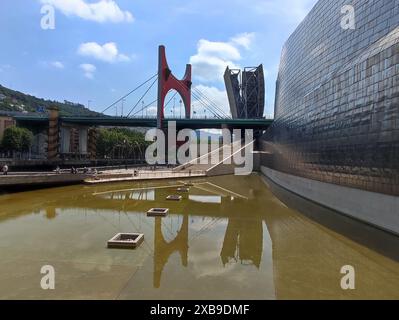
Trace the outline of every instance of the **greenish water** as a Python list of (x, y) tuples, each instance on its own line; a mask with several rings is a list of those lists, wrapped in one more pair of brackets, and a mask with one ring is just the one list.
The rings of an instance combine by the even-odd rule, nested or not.
[[(290, 201), (280, 202), (258, 174), (247, 177), (228, 176), (194, 181), (194, 185), (179, 203), (165, 201), (166, 195), (175, 194), (180, 181), (114, 184), (98, 186), (75, 186), (18, 193), (0, 196), (0, 299), (7, 299), (364, 299), (399, 299), (399, 266), (398, 262), (308, 218), (291, 207)], [(106, 249), (106, 242), (118, 232), (139, 232), (145, 235), (145, 242), (136, 250)], [(341, 268), (344, 264), (354, 266), (356, 273), (356, 290), (346, 291), (341, 289)], [(42, 290), (39, 284), (43, 275), (39, 272), (44, 264), (55, 267), (55, 290)], [(169, 207), (171, 213), (165, 218), (148, 218), (145, 213), (152, 207)]]

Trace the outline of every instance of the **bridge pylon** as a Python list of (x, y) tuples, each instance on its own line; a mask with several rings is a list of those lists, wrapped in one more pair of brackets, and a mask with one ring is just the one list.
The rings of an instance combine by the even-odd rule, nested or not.
[(173, 89), (177, 91), (180, 95), (182, 99), (185, 109), (185, 115), (186, 119), (189, 119), (191, 115), (191, 98), (192, 76), (192, 66), (189, 64), (186, 65), (186, 71), (184, 76), (182, 80), (178, 80), (172, 73), (167, 63), (165, 46), (161, 45), (159, 48), (158, 75), (158, 94), (157, 127), (161, 129), (162, 127), (162, 121), (165, 116), (164, 107), (165, 109), (165, 99), (169, 91)]
[(189, 221), (188, 215), (183, 216), (183, 221), (180, 230), (174, 240), (167, 242), (164, 237), (162, 231), (162, 218), (160, 217), (155, 218), (154, 243), (154, 263), (153, 284), (154, 288), (160, 288), (161, 282), (162, 273), (165, 266), (168, 261), (170, 256), (176, 251), (180, 253), (181, 261), (183, 266), (187, 268), (188, 262), (188, 248), (189, 250), (188, 241), (188, 237)]

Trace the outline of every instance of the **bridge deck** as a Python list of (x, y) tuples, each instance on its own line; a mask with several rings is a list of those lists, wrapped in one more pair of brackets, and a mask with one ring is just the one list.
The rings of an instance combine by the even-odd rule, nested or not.
[[(168, 122), (175, 121), (177, 128), (204, 129), (219, 129), (226, 125), (231, 128), (244, 129), (267, 129), (272, 124), (273, 120), (267, 119), (165, 119), (162, 126), (167, 127)], [(132, 127), (144, 127), (153, 128), (157, 126), (157, 120), (154, 118), (133, 118), (109, 117), (103, 116), (105, 117), (60, 117), (60, 122), (79, 125), (96, 126), (109, 126)], [(17, 122), (22, 124), (37, 125), (47, 125), (49, 120), (47, 116), (24, 116), (23, 115), (14, 117)]]

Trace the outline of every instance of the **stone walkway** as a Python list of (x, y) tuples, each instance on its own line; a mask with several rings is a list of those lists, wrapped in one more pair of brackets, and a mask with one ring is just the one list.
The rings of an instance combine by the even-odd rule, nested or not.
[(143, 170), (136, 170), (130, 169), (128, 170), (112, 170), (105, 173), (99, 174), (95, 177), (92, 177), (85, 179), (85, 183), (90, 184), (96, 184), (116, 182), (136, 181), (151, 180), (178, 179), (201, 177), (205, 177), (206, 175), (205, 171), (187, 171), (175, 172), (171, 170), (162, 170), (157, 171)]

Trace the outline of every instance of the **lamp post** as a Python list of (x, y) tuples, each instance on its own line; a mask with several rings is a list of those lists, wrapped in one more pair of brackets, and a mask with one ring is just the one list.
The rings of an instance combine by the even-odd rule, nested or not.
[(124, 139), (123, 144), (123, 151), (122, 158), (125, 159), (126, 157), (126, 149), (127, 141), (128, 140)]
[(175, 118), (175, 114), (176, 102), (176, 97), (174, 97), (173, 110), (173, 118)]

